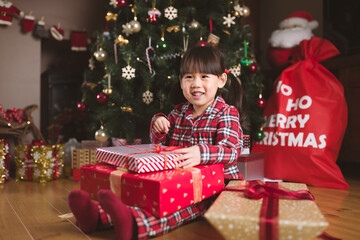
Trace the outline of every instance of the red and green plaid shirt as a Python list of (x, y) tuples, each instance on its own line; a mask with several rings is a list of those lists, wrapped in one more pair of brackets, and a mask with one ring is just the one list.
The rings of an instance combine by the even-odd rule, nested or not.
[[(224, 163), (224, 173), (226, 179), (237, 179), (242, 178), (236, 164), (237, 158), (241, 150), (243, 142), (243, 136), (239, 118), (239, 114), (236, 108), (225, 103), (224, 99), (219, 95), (210, 106), (206, 109), (204, 113), (194, 119), (192, 115), (192, 105), (188, 102), (184, 104), (177, 105), (171, 113), (167, 117), (171, 125), (168, 134), (163, 134), (154, 132), (151, 126), (150, 137), (152, 143), (162, 143), (169, 146), (176, 146), (187, 147), (197, 145), (200, 147), (201, 155), (201, 164), (207, 164)], [(158, 116), (164, 114), (156, 114), (153, 119)]]

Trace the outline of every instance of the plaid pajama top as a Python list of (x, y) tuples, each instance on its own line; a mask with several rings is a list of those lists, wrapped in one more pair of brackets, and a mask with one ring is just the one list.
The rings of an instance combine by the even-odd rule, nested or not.
[[(224, 100), (221, 96), (217, 96), (213, 103), (207, 108), (203, 114), (193, 119), (192, 113), (193, 107), (189, 102), (182, 104), (176, 106), (167, 117), (170, 122), (170, 128), (167, 134), (156, 133), (151, 126), (150, 137), (152, 143), (162, 143), (169, 146), (174, 146), (187, 147), (195, 145), (199, 146), (201, 154), (201, 164), (208, 164), (223, 163), (225, 179), (236, 179), (241, 178), (236, 163), (237, 158), (241, 150), (243, 142), (242, 131), (240, 124), (238, 110), (233, 106), (226, 104)], [(164, 114), (156, 114), (153, 119), (158, 116)]]

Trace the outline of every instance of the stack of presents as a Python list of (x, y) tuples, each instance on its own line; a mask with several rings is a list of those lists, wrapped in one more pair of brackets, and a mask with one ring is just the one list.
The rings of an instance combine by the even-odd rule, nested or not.
[(277, 239), (312, 239), (319, 235), (327, 228), (328, 224), (318, 208), (314, 199), (305, 184), (264, 181), (263, 153), (249, 153), (249, 141), (239, 158), (237, 163), (244, 180), (234, 180), (224, 186), (223, 164), (203, 165), (190, 168), (176, 168), (176, 164), (173, 160), (179, 155), (173, 152), (174, 148), (151, 144), (130, 145), (111, 147), (102, 147), (85, 151), (73, 150), (74, 180), (77, 175), (80, 180), (80, 188), (88, 192), (93, 200), (97, 200), (97, 192), (101, 189), (111, 189), (125, 204), (145, 209), (157, 217), (163, 217), (214, 195), (218, 194), (217, 199), (204, 215), (208, 222), (226, 239), (264, 239), (268, 238)]

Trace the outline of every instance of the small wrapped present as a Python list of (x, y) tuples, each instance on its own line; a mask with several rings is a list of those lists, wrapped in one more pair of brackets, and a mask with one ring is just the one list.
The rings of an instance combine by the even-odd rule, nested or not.
[(82, 140), (81, 143), (81, 148), (84, 149), (96, 150), (96, 148), (103, 147), (107, 147), (108, 143), (106, 142), (101, 142), (94, 140)]
[(222, 164), (216, 164), (212, 165), (202, 165), (191, 168), (181, 168), (151, 173), (135, 174), (137, 173), (128, 173), (127, 170), (119, 170), (111, 172), (110, 177), (110, 186), (112, 191), (118, 196), (121, 201), (130, 206), (138, 207), (146, 210), (157, 217), (163, 217), (214, 195), (220, 192), (224, 185), (224, 173)]
[(34, 181), (44, 183), (53, 180), (57, 179), (63, 175), (63, 170), (65, 157), (64, 146), (60, 144), (54, 145), (49, 145), (42, 143), (35, 143), (28, 145), (19, 145), (15, 147), (16, 179), (19, 180)]
[(105, 164), (97, 163), (98, 164), (93, 164), (85, 165), (80, 167), (81, 176), (80, 183), (80, 189), (81, 189), (89, 193), (92, 199), (97, 201), (97, 194), (98, 190), (103, 189), (110, 189), (110, 180), (109, 182), (110, 173), (116, 170), (115, 166)]
[(74, 181), (80, 181), (80, 167), (85, 165), (94, 164), (97, 162), (96, 159), (96, 150), (94, 149), (73, 149), (71, 158), (72, 160), (73, 178)]
[(246, 154), (242, 154), (238, 156), (237, 162), (237, 166), (240, 172), (244, 178), (244, 180), (263, 180), (264, 178), (264, 154), (255, 152), (255, 153)]
[(179, 147), (164, 147), (154, 144), (142, 144), (140, 145), (130, 145), (113, 147), (99, 148), (97, 149), (96, 156), (97, 161), (109, 164), (130, 170), (131, 171), (139, 173), (152, 172), (163, 170), (172, 169), (176, 168), (177, 164), (174, 159), (182, 154), (176, 154), (172, 151)]
[(305, 184), (283, 182), (279, 183), (275, 182), (265, 183), (265, 184), (260, 181), (231, 181), (216, 200), (206, 213), (205, 217), (211, 224), (215, 228), (219, 231), (225, 239), (285, 239), (313, 239), (322, 233), (329, 225), (320, 211), (312, 195), (307, 189)]
[(0, 184), (2, 184), (10, 180), (9, 171), (10, 158), (9, 149), (9, 141), (5, 139), (0, 139)]

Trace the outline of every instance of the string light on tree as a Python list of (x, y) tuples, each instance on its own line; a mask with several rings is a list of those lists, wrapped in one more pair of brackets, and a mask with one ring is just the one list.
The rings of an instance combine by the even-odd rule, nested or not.
[(256, 141), (260, 141), (263, 140), (264, 136), (263, 127), (264, 129), (263, 125), (261, 128), (256, 131), (254, 137)]

